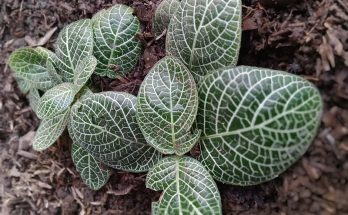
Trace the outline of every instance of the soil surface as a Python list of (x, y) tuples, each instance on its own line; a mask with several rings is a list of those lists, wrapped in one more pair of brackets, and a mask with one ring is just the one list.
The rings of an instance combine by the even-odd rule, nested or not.
[[(70, 139), (65, 133), (52, 148), (40, 153), (32, 150), (31, 142), (39, 121), (28, 105), (26, 98), (19, 90), (10, 70), (6, 64), (9, 55), (15, 48), (40, 44), (51, 49), (61, 28), (73, 21), (83, 18), (89, 18), (100, 9), (121, 3), (131, 6), (142, 23), (142, 31), (138, 36), (143, 44), (143, 53), (136, 68), (128, 76), (109, 79), (93, 76), (93, 83), (101, 90), (127, 91), (135, 95), (142, 80), (152, 66), (165, 55), (163, 48), (164, 37), (156, 40), (151, 32), (151, 20), (158, 1), (154, 0), (98, 0), (94, 1), (72, 0), (1, 0), (0, 6), (0, 190), (1, 214), (150, 214), (151, 202), (158, 200), (160, 193), (145, 188), (144, 184), (145, 174), (133, 174), (114, 170), (108, 184), (99, 191), (92, 191), (83, 184), (73, 165), (70, 155)], [(244, 0), (243, 5), (243, 36), (239, 64), (279, 69), (302, 76), (312, 82), (320, 89), (325, 106), (320, 129), (316, 138), (306, 154), (286, 172), (274, 180), (257, 186), (247, 187), (240, 187), (218, 184), (222, 197), (224, 214), (278, 214), (285, 215), (300, 214), (341, 215), (348, 214), (348, 0), (298, 0)]]

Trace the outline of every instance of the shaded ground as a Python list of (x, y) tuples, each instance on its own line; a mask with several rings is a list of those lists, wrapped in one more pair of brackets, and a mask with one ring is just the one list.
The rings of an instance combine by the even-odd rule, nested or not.
[[(348, 49), (348, 3), (344, 0), (306, 0), (291, 4), (286, 0), (245, 0), (243, 10), (243, 39), (239, 64), (280, 69), (303, 76), (317, 85), (321, 91), (325, 105), (325, 109), (320, 130), (317, 137), (304, 157), (285, 173), (275, 180), (261, 185), (250, 187), (236, 187), (219, 184), (225, 214), (348, 214)], [(1, 214), (149, 214), (152, 201), (158, 200), (160, 193), (149, 190), (144, 187), (145, 174), (130, 174), (115, 170), (107, 186), (96, 192), (88, 189), (81, 181), (72, 163), (69, 152), (70, 139), (65, 135), (52, 147), (43, 153), (34, 152), (30, 145), (30, 141), (39, 122), (29, 107), (24, 95), (20, 93), (8, 67), (4, 64), (10, 52), (19, 47), (36, 44), (41, 41), (45, 47), (51, 48), (59, 31), (64, 25), (83, 17), (91, 17), (97, 10), (119, 3), (125, 3), (133, 7), (143, 26), (143, 32), (139, 37), (143, 42), (144, 52), (136, 69), (126, 77), (119, 77), (115, 80), (93, 77), (94, 83), (102, 90), (126, 91), (135, 94), (143, 78), (154, 63), (164, 56), (163, 39), (155, 41), (151, 33), (150, 23), (157, 1), (142, 0), (124, 1), (40, 0), (2, 0), (0, 4), (0, 149), (0, 190)]]

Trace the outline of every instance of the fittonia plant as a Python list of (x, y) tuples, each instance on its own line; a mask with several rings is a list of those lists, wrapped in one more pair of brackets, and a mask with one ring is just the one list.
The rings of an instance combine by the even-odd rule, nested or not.
[[(244, 186), (258, 184), (275, 178), (303, 155), (313, 139), (319, 125), (322, 109), (322, 104), (319, 92), (312, 84), (300, 77), (280, 71), (246, 66), (235, 67), (240, 44), (241, 26), (241, 0), (201, 0), (186, 0), (180, 1), (164, 0), (156, 13), (154, 27), (163, 26), (163, 22), (156, 24), (156, 17), (165, 15), (170, 18), (166, 41), (166, 51), (170, 56), (163, 59), (154, 66), (145, 79), (140, 88), (137, 105), (137, 118), (140, 128), (149, 144), (162, 153), (169, 154), (151, 169), (146, 180), (147, 187), (156, 190), (164, 190), (160, 200), (152, 204), (153, 214), (221, 214), (221, 206), (219, 193), (213, 178), (224, 183)], [(200, 147), (200, 154), (196, 160), (185, 155), (197, 143)], [(172, 13), (168, 10), (178, 3), (176, 11)]]
[[(134, 38), (140, 27), (138, 19), (132, 15), (132, 8), (122, 5), (116, 5), (109, 9), (100, 11), (91, 19), (85, 19), (70, 24), (63, 29), (58, 36), (55, 46), (55, 53), (41, 47), (35, 48), (21, 48), (14, 51), (10, 56), (9, 65), (14, 72), (20, 88), (25, 93), (29, 91), (28, 97), (32, 108), (42, 120), (33, 141), (33, 148), (40, 151), (48, 148), (58, 139), (68, 124), (76, 125), (76, 121), (71, 121), (73, 114), (77, 110), (72, 107), (89, 95), (95, 95), (85, 86), (93, 72), (100, 75), (112, 77), (125, 74), (134, 67), (140, 53), (140, 42)], [(95, 157), (96, 153), (89, 152), (83, 147), (86, 142), (80, 142), (79, 135), (70, 133), (73, 139), (72, 156), (76, 167), (86, 184), (93, 189), (98, 189), (105, 184), (109, 176), (109, 171), (99, 167), (101, 156)], [(125, 102), (133, 109), (132, 101), (130, 94), (116, 99), (121, 105), (122, 112), (126, 107)], [(91, 104), (90, 109), (84, 109), (84, 114), (99, 113), (98, 107)], [(143, 171), (151, 164), (152, 160), (145, 164), (141, 163), (136, 167)], [(121, 154), (116, 159), (129, 160), (129, 154)], [(143, 151), (137, 152), (145, 156), (147, 152), (145, 145)], [(111, 100), (109, 108), (113, 108), (113, 104)], [(84, 126), (88, 126), (90, 122), (86, 122)], [(105, 162), (111, 162), (107, 154), (108, 160)]]
[[(94, 189), (100, 188), (108, 179), (109, 172), (99, 166), (100, 162), (117, 169), (133, 172), (143, 172), (149, 170), (146, 181), (146, 187), (156, 190), (164, 190), (161, 198), (152, 205), (153, 214), (221, 214), (221, 198), (214, 180), (229, 184), (246, 186), (261, 183), (275, 178), (303, 155), (314, 137), (319, 124), (322, 108), (320, 94), (312, 84), (300, 77), (280, 71), (246, 66), (236, 66), (241, 38), (241, 0), (186, 0), (180, 1), (164, 0), (159, 7), (154, 19), (154, 25), (157, 33), (164, 33), (167, 27), (166, 49), (168, 56), (159, 61), (150, 71), (141, 85), (138, 97), (126, 93), (114, 92), (91, 93), (83, 86), (96, 66), (95, 73), (112, 77), (126, 72), (134, 66), (139, 52), (139, 44), (134, 38), (135, 32), (139, 30), (139, 22), (131, 14), (131, 9), (125, 6), (118, 6), (99, 12), (90, 21), (86, 20), (75, 23), (73, 32), (68, 26), (59, 36), (56, 55), (42, 48), (17, 50), (11, 57), (10, 66), (15, 70), (23, 89), (31, 89), (29, 95), (32, 105), (38, 116), (50, 122), (53, 127), (45, 126), (37, 133), (48, 136), (41, 141), (51, 140), (44, 148), (54, 142), (67, 123), (70, 136), (74, 143), (72, 147), (73, 159), (85, 182)], [(196, 158), (189, 157), (188, 153), (197, 143), (200, 148), (200, 155)], [(41, 98), (38, 89), (47, 91)], [(80, 33), (86, 27), (90, 32)], [(34, 140), (34, 148), (38, 148), (37, 144)]]

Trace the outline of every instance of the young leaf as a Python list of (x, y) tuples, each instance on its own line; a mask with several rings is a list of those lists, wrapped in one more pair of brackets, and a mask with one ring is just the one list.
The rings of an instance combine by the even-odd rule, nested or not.
[(190, 157), (181, 157), (172, 156), (164, 158), (149, 171), (146, 180), (146, 187), (157, 191), (164, 190), (159, 202), (152, 204), (152, 210), (154, 215), (167, 214), (222, 214), (221, 209), (221, 200), (219, 192), (213, 179), (205, 168), (196, 160)]
[(315, 136), (320, 120), (322, 109), (321, 97), (317, 89), (310, 83), (300, 77), (279, 71), (242, 66), (235, 68), (226, 68), (215, 72), (205, 77), (198, 90), (200, 102), (197, 118), (197, 127), (202, 130), (201, 145), (201, 154), (199, 159), (203, 164), (210, 171), (214, 178), (225, 183), (240, 185), (248, 185), (257, 184), (275, 178), (302, 156)]
[(63, 83), (61, 84), (56, 86), (47, 91), (41, 98), (39, 102), (37, 110), (37, 114), (39, 118), (49, 118), (68, 109), (69, 107), (72, 103), (74, 99), (74, 97), (77, 92), (77, 88), (74, 84), (70, 83)]
[(56, 49), (56, 54), (58, 58), (56, 64), (59, 73), (62, 77), (63, 81), (68, 82), (73, 82), (74, 76), (74, 72), (76, 68), (85, 57), (92, 55), (93, 51), (93, 35), (92, 31), (91, 22), (89, 19), (85, 19), (74, 22), (63, 28), (63, 29), (58, 36), (57, 40)]
[(44, 119), (42, 120), (40, 125), (33, 140), (33, 146), (34, 150), (41, 151), (46, 149), (55, 143), (55, 142), (63, 132), (67, 124), (68, 123), (70, 110), (69, 109), (65, 111), (54, 115), (53, 117)]
[(46, 66), (48, 72), (51, 78), (53, 83), (56, 85), (63, 83), (62, 80), (62, 79), (58, 73), (57, 72), (52, 62), (51, 61), (47, 61)]
[(35, 50), (41, 55), (46, 57), (47, 59), (47, 61), (51, 62), (54, 66), (58, 60), (58, 59), (55, 53), (43, 47), (36, 47)]
[(47, 58), (46, 65), (45, 64), (48, 73), (54, 86), (63, 83), (62, 78), (57, 72), (55, 68), (56, 63), (57, 65), (58, 59), (58, 58), (55, 53), (45, 48), (41, 47), (37, 47), (36, 50), (39, 53)]
[(98, 161), (90, 154), (84, 149), (82, 147), (75, 143), (73, 143), (72, 148), (72, 158), (78, 172), (80, 173), (81, 177), (86, 185), (90, 188), (94, 190), (98, 190), (99, 189), (106, 184), (109, 178), (110, 174), (109, 175), (110, 170), (103, 170), (100, 166)]
[(137, 62), (141, 50), (140, 41), (135, 38), (135, 34), (140, 31), (140, 24), (138, 19), (133, 14), (133, 9), (124, 5), (115, 5), (109, 9), (98, 13), (92, 18), (95, 43), (95, 47), (94, 54), (98, 61), (96, 70), (96, 74), (113, 78), (117, 75), (123, 75), (133, 69)]
[(157, 36), (162, 34), (165, 29), (167, 29), (171, 18), (176, 11), (180, 3), (180, 1), (178, 0), (163, 0), (158, 6), (155, 12), (155, 14), (153, 20), (153, 29), (155, 33)]
[(146, 171), (154, 165), (161, 157), (160, 153), (146, 143), (144, 138), (136, 122), (136, 118), (135, 114), (136, 108), (136, 97), (127, 93), (111, 92), (102, 92), (85, 97), (74, 104), (72, 108), (71, 121), (69, 125), (69, 132), (74, 142), (79, 144), (99, 160), (112, 167), (118, 169), (135, 172), (141, 172)]
[(236, 65), (238, 58), (241, 36), (241, 0), (202, 0), (198, 1), (194, 0), (182, 0), (175, 14), (172, 17), (168, 30), (166, 45), (166, 49), (168, 53), (180, 59), (192, 73), (196, 81), (198, 81), (209, 72), (228, 65)]
[(11, 54), (8, 62), (10, 67), (15, 73), (16, 78), (21, 78), (21, 86), (24, 86), (23, 83), (31, 88), (35, 88), (43, 90), (46, 90), (52, 87), (53, 85), (51, 78), (47, 71), (46, 63), (48, 56), (45, 52), (41, 52), (38, 48), (18, 48)]
[(32, 109), (36, 114), (37, 110), (40, 98), (40, 95), (38, 90), (33, 88), (34, 89), (30, 89), (28, 96), (29, 103)]
[(80, 87), (84, 86), (88, 80), (91, 76), (94, 71), (97, 64), (97, 61), (95, 57), (91, 55), (84, 58), (77, 67), (74, 73), (74, 84)]
[(137, 105), (137, 120), (142, 131), (148, 143), (153, 146), (161, 152), (165, 154), (173, 154), (182, 155), (189, 151), (197, 141), (200, 135), (198, 131), (191, 135), (190, 130), (195, 119), (198, 106), (198, 100), (196, 86), (193, 77), (184, 65), (177, 59), (173, 57), (166, 57), (161, 60), (152, 68), (140, 87)]

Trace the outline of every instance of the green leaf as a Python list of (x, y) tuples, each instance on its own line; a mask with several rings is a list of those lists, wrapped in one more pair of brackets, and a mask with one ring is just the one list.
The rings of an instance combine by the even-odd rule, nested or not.
[(152, 169), (149, 172), (146, 179), (146, 187), (157, 191), (164, 190), (159, 201), (152, 205), (152, 211), (154, 215), (169, 214), (200, 214), (198, 215), (207, 214), (222, 214), (221, 209), (221, 200), (219, 192), (213, 179), (205, 168), (196, 160), (190, 157), (181, 157), (172, 156), (164, 158)]
[(40, 96), (39, 91), (36, 89), (30, 89), (28, 96), (29, 103), (32, 109), (35, 113), (37, 112), (38, 104), (39, 104)]
[(61, 76), (58, 74), (52, 62), (51, 61), (47, 61), (46, 66), (48, 72), (52, 80), (52, 82), (56, 85), (63, 83)]
[(36, 47), (35, 50), (41, 55), (46, 56), (47, 60), (48, 61), (52, 63), (54, 66), (58, 60), (58, 59), (55, 53), (51, 51), (50, 50), (43, 47)]
[(113, 78), (117, 75), (123, 75), (132, 70), (136, 64), (140, 55), (141, 47), (140, 41), (135, 38), (135, 34), (140, 31), (140, 24), (138, 19), (133, 14), (133, 9), (124, 5), (116, 5), (106, 10), (98, 13), (92, 18), (95, 43), (94, 55), (98, 61), (96, 72), (96, 74)]
[(241, 18), (242, 20), (241, 0), (202, 0), (198, 1), (192, 0), (183, 0), (178, 8), (169, 25), (166, 43), (166, 49), (168, 53), (180, 59), (192, 73), (197, 82), (209, 72), (228, 65), (236, 65), (238, 58), (241, 36)]
[(60, 136), (63, 132), (68, 122), (70, 113), (70, 109), (69, 109), (65, 111), (57, 114), (50, 118), (44, 119), (42, 120), (40, 125), (33, 140), (33, 146), (34, 150), (41, 151), (46, 149), (55, 143), (55, 142)]
[(15, 77), (15, 79), (21, 92), (24, 94), (28, 93), (28, 91), (29, 91), (31, 87), (29, 82), (24, 79), (17, 77)]
[(155, 12), (155, 14), (153, 20), (153, 29), (155, 33), (157, 36), (162, 34), (165, 29), (167, 29), (171, 18), (176, 11), (179, 6), (180, 2), (179, 0), (163, 0), (158, 6)]
[(90, 188), (94, 190), (98, 190), (99, 189), (106, 184), (109, 178), (110, 174), (109, 175), (110, 170), (103, 170), (100, 166), (100, 162), (96, 160), (93, 156), (77, 144), (73, 143), (72, 148), (72, 158), (78, 172), (80, 173), (81, 177), (86, 185)]
[(194, 135), (191, 135), (191, 128), (196, 116), (198, 105), (198, 100), (196, 86), (193, 77), (187, 69), (178, 59), (171, 57), (166, 57), (159, 61), (150, 71), (141, 85), (139, 92), (137, 106), (137, 120), (142, 131), (148, 143), (153, 146), (162, 153), (167, 154), (175, 154), (180, 155), (184, 154), (190, 150), (199, 138), (200, 132), (196, 131)]
[(75, 72), (74, 73), (74, 84), (80, 87), (84, 86), (93, 73), (97, 64), (97, 61), (95, 57), (91, 55), (84, 58), (77, 67)]
[(283, 72), (267, 69), (243, 66), (235, 68), (226, 68), (215, 72), (205, 77), (198, 90), (200, 103), (197, 118), (197, 127), (202, 130), (201, 145), (201, 154), (199, 159), (203, 164), (210, 171), (214, 178), (225, 183), (240, 185), (252, 185), (273, 179), (284, 171), (304, 154), (315, 136), (320, 120), (322, 109), (322, 104), (319, 92), (312, 84), (300, 77)]
[(63, 28), (63, 29), (58, 36), (57, 40), (56, 49), (56, 54), (58, 58), (56, 64), (59, 73), (62, 77), (63, 81), (68, 82), (73, 82), (74, 77), (74, 73), (77, 67), (85, 57), (89, 56), (93, 54), (93, 34), (91, 25), (91, 21), (89, 19), (85, 19), (74, 22)]
[(93, 95), (93, 93), (89, 88), (85, 86), (85, 87), (82, 88), (82, 90), (80, 90), (79, 95), (80, 93), (79, 100), (83, 100), (85, 98)]
[(74, 84), (70, 83), (63, 83), (61, 84), (56, 86), (47, 91), (41, 98), (39, 102), (37, 110), (37, 114), (39, 118), (49, 118), (68, 109), (74, 100), (74, 97), (77, 92), (77, 88)]
[(154, 165), (161, 157), (160, 153), (146, 143), (144, 138), (136, 122), (136, 118), (135, 114), (136, 108), (136, 97), (127, 93), (111, 92), (102, 92), (85, 97), (74, 104), (72, 108), (71, 121), (69, 125), (69, 132), (74, 142), (79, 144), (95, 157), (104, 163), (114, 168), (134, 172), (141, 172), (146, 171)]
[[(28, 85), (32, 88), (38, 88), (36, 89), (46, 90), (52, 87), (53, 85), (51, 78), (47, 71), (46, 64), (48, 57), (47, 53), (40, 51), (42, 49), (33, 48), (29, 48), (21, 48), (17, 49), (11, 54), (8, 62), (10, 67), (15, 73), (15, 77), (21, 79), (21, 86), (25, 86), (23, 84)], [(24, 90), (28, 89), (25, 87)]]
[(45, 64), (48, 73), (50, 77), (52, 82), (53, 82), (53, 86), (63, 83), (62, 78), (57, 72), (55, 68), (56, 63), (57, 65), (58, 59), (58, 58), (55, 53), (45, 48), (41, 47), (37, 47), (36, 49), (38, 53), (39, 53), (47, 58), (46, 65)]

